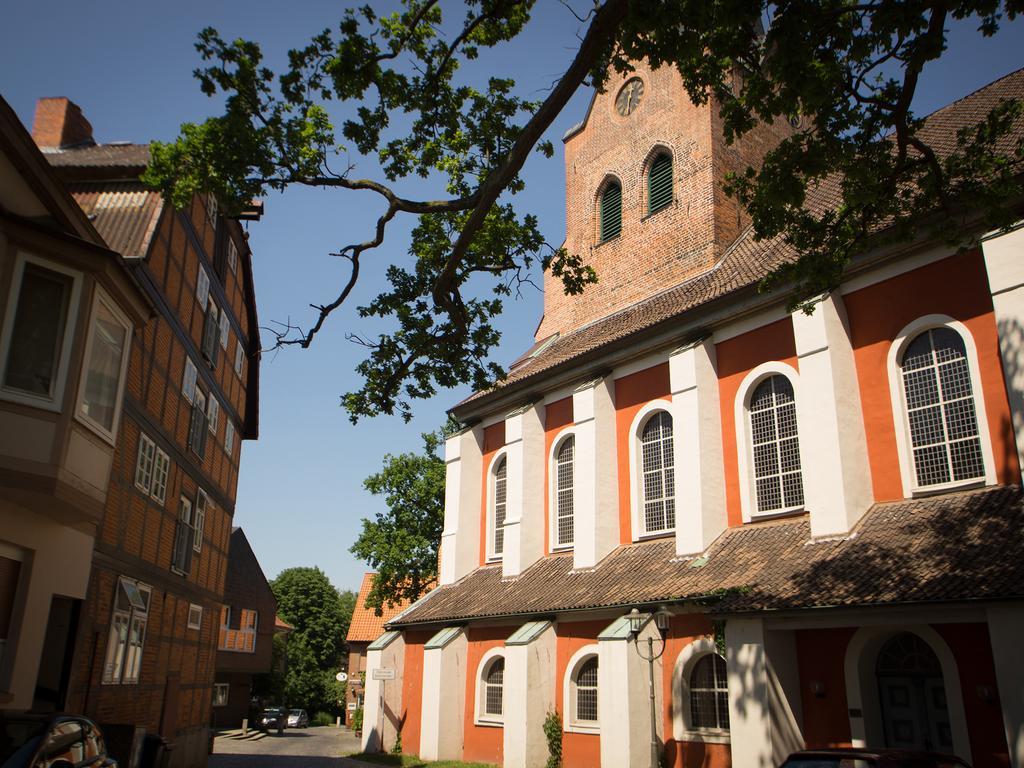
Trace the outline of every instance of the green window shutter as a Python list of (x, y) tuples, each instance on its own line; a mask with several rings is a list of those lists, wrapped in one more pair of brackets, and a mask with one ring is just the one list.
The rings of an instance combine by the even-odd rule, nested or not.
[(652, 214), (669, 205), (673, 200), (672, 177), (672, 160), (670, 155), (662, 154), (655, 160), (650, 169), (648, 180), (649, 205), (648, 214)]
[(617, 236), (621, 233), (622, 225), (622, 196), (621, 187), (616, 183), (612, 183), (605, 189), (600, 202), (600, 241), (604, 242)]

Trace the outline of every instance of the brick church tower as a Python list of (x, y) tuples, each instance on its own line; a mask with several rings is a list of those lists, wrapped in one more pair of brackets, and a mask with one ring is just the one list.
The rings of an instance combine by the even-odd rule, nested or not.
[(792, 130), (784, 121), (754, 129), (732, 145), (726, 145), (715, 101), (697, 107), (690, 101), (678, 72), (672, 67), (653, 69), (641, 61), (632, 73), (611, 76), (605, 92), (596, 94), (583, 121), (565, 135), (567, 228), (565, 247), (596, 269), (600, 281), (577, 296), (566, 296), (558, 279), (544, 273), (545, 313), (536, 334), (538, 342), (557, 332), (563, 335), (712, 269), (749, 221), (738, 202), (727, 197), (721, 188), (728, 173), (759, 165), (765, 153)]

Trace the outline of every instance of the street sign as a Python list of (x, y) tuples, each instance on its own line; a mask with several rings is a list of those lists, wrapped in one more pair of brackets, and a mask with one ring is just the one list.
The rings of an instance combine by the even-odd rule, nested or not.
[(347, 705), (347, 709), (350, 710), (354, 710), (358, 707), (356, 702), (349, 702)]
[(372, 679), (377, 680), (392, 680), (396, 678), (395, 668), (379, 668), (372, 671)]
[(336, 680), (339, 682), (343, 682), (347, 681), (348, 678), (346, 673), (344, 672), (340, 672), (336, 674)]

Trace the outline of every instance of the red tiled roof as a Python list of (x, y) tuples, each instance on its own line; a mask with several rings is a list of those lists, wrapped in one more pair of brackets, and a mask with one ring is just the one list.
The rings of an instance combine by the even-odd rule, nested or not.
[(285, 621), (279, 616), (275, 615), (275, 631), (280, 632), (289, 632), (294, 630), (294, 627)]
[(68, 189), (111, 249), (117, 251), (127, 258), (143, 258), (163, 210), (163, 200), (158, 192), (150, 190), (140, 183), (130, 182), (68, 183)]
[(379, 637), (384, 631), (385, 624), (395, 617), (409, 606), (408, 600), (392, 607), (384, 606), (382, 616), (376, 616), (376, 609), (366, 607), (366, 600), (372, 588), (375, 573), (368, 572), (364, 574), (346, 639), (349, 642), (371, 642)]

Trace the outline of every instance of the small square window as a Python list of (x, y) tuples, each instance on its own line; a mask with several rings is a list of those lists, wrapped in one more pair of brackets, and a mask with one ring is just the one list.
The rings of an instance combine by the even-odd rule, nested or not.
[(197, 630), (201, 629), (203, 611), (202, 606), (195, 604), (189, 604), (188, 623), (188, 629)]

